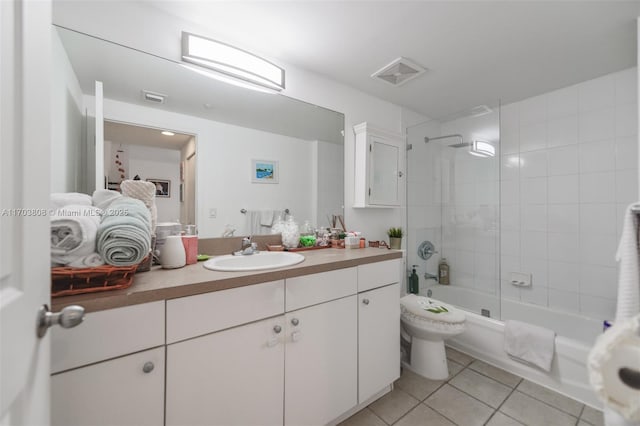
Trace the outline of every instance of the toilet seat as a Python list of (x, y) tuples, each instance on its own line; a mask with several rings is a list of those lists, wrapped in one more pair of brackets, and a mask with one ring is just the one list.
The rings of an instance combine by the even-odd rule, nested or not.
[[(466, 318), (465, 314), (459, 310), (447, 304), (432, 298), (428, 298), (423, 296), (418, 296), (414, 294), (410, 294), (400, 298), (401, 310), (401, 318), (405, 321), (413, 324), (419, 327), (425, 327), (439, 331), (452, 332), (463, 331)], [(426, 309), (431, 309), (438, 310), (439, 307), (443, 307), (448, 311), (439, 313), (431, 312)]]

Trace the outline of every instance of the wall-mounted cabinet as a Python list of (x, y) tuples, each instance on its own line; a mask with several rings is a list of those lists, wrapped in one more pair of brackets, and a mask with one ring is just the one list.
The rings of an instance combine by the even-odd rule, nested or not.
[(388, 131), (374, 127), (365, 122), (354, 126), (355, 140), (355, 194), (353, 207), (357, 208), (368, 207), (400, 207), (401, 184), (403, 175), (402, 166), (403, 151), (405, 144), (402, 134)]

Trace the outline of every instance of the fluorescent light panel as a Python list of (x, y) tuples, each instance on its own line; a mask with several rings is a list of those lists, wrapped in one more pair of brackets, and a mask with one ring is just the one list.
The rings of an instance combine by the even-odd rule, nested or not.
[(255, 84), (277, 90), (282, 90), (285, 86), (284, 70), (268, 61), (250, 53), (218, 41), (183, 32), (182, 37), (182, 57), (184, 61), (208, 68), (217, 72)]
[(483, 140), (474, 140), (470, 152), (469, 150), (470, 154), (480, 157), (491, 157), (495, 156), (495, 147), (489, 142)]

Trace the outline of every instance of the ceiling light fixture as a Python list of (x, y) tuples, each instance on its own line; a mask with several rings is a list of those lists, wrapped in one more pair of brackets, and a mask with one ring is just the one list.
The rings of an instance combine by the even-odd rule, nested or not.
[(176, 134), (170, 131), (165, 131), (167, 130), (161, 132), (161, 134), (168, 136), (173, 136)]
[(477, 139), (472, 142), (471, 148), (469, 152), (472, 155), (480, 157), (495, 157), (495, 148), (490, 142), (483, 140)]
[(234, 80), (239, 80), (248, 84), (242, 87), (254, 88), (256, 85), (270, 89), (280, 91), (285, 88), (285, 73), (283, 69), (268, 61), (253, 54), (218, 41), (195, 35), (187, 32), (182, 32), (182, 60), (206, 68), (219, 73), (222, 81), (229, 82), (229, 76)]

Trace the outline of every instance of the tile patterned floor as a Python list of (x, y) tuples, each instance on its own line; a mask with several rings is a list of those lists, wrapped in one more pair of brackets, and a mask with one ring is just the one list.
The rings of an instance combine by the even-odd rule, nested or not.
[(583, 404), (452, 349), (447, 347), (450, 375), (447, 380), (438, 381), (428, 380), (405, 369), (395, 383), (394, 390), (343, 422), (338, 426), (483, 426), (604, 426), (602, 413)]

